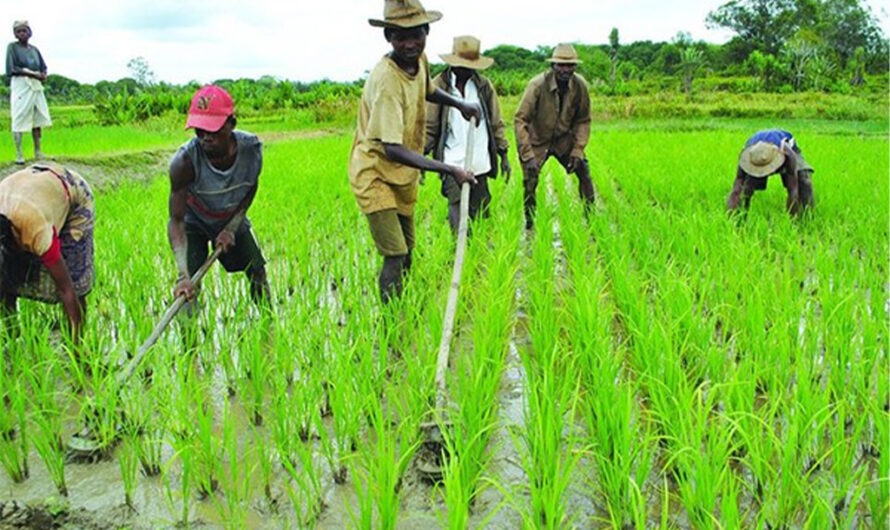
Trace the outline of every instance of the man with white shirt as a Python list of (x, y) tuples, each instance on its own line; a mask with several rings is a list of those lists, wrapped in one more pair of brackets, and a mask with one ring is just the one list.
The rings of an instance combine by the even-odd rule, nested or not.
[[(454, 38), (453, 53), (439, 56), (449, 65), (442, 73), (433, 79), (432, 84), (455, 97), (470, 103), (477, 103), (483, 108), (483, 122), (474, 135), (473, 159), (471, 168), (478, 182), (470, 187), (469, 214), (471, 219), (487, 215), (487, 208), (491, 199), (487, 179), (497, 177), (499, 156), (501, 170), (508, 182), (511, 170), (507, 157), (508, 145), (498, 99), (492, 82), (478, 72), (493, 65), (494, 59), (480, 55), (480, 40), (471, 36), (462, 36)], [(450, 165), (464, 167), (467, 148), (467, 129), (470, 125), (461, 115), (459, 110), (430, 103), (427, 109), (427, 138), (425, 152), (432, 153), (435, 159)], [(460, 186), (450, 174), (439, 174), (442, 181), (442, 194), (449, 202), (448, 221), (453, 231), (457, 231), (459, 222)]]

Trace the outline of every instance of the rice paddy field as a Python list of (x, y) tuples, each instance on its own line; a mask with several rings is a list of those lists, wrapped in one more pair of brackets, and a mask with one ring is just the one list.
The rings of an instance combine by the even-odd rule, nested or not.
[[(599, 202), (593, 214), (585, 218), (574, 179), (552, 160), (543, 169), (536, 229), (523, 229), (521, 173), (514, 153), (514, 179), (492, 181), (492, 215), (473, 224), (462, 285), (445, 410), (433, 410), (435, 365), (455, 245), (436, 177), (428, 174), (417, 205), (417, 248), (402, 300), (384, 309), (377, 296), (378, 255), (348, 187), (346, 166), (352, 133), (335, 132), (297, 138), (268, 134), (260, 191), (249, 215), (268, 262), (273, 301), (268, 312), (251, 305), (246, 278), (214, 268), (203, 283), (196, 352), (184, 348), (189, 327), (176, 321), (149, 354), (135, 377), (119, 390), (114, 378), (171, 301), (176, 271), (166, 238), (168, 182), (162, 171), (100, 187), (97, 194), (96, 283), (88, 301), (84, 367), (58, 339), (60, 309), (21, 301), (16, 334), (5, 335), (0, 383), (0, 528), (481, 528), (888, 528), (890, 447), (888, 228), (888, 122), (791, 121), (778, 124), (793, 131), (814, 173), (815, 210), (797, 221), (784, 212), (785, 191), (776, 177), (754, 199), (747, 219), (727, 217), (724, 208), (740, 149), (750, 133), (776, 123), (726, 120), (612, 122), (595, 125), (587, 151)], [(151, 133), (95, 128), (69, 151), (46, 133), (46, 151), (75, 158), (89, 181), (89, 155), (101, 155), (103, 144), (126, 151), (175, 147), (182, 134), (164, 143)], [(416, 471), (425, 421), (442, 422), (449, 456), (441, 483), (429, 484)], [(113, 449), (93, 462), (67, 461), (65, 441), (87, 422)]]

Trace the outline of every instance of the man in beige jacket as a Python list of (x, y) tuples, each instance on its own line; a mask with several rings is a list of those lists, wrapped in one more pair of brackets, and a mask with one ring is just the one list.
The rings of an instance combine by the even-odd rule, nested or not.
[(550, 156), (554, 156), (567, 172), (576, 174), (579, 181), (579, 193), (589, 207), (594, 203), (594, 190), (584, 150), (588, 142), (590, 130), (590, 101), (587, 83), (574, 69), (580, 62), (573, 47), (569, 44), (560, 44), (554, 50), (552, 58), (547, 60), (552, 64), (551, 69), (533, 78), (526, 87), (514, 119), (516, 138), (523, 173), (525, 218), (527, 230), (532, 228), (536, 203), (535, 194), (542, 166)]

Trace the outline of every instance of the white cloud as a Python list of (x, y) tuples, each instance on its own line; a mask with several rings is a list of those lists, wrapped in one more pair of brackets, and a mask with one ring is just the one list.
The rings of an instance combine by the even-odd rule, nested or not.
[[(388, 50), (380, 29), (369, 27), (367, 18), (382, 16), (382, 0), (325, 0), (318, 2), (267, 0), (164, 0), (103, 2), (36, 0), (11, 7), (12, 0), (1, 0), (10, 25), (13, 19), (28, 18), (34, 31), (33, 43), (41, 50), (51, 71), (84, 82), (118, 79), (127, 75), (126, 64), (133, 57), (144, 56), (159, 79), (175, 83), (267, 75), (305, 81), (321, 79), (356, 80)], [(484, 48), (507, 43), (529, 48), (564, 41), (606, 43), (611, 27), (618, 27), (621, 42), (669, 40), (680, 31), (689, 31), (694, 38), (723, 43), (731, 34), (704, 28), (706, 14), (725, 2), (718, 0), (625, 0), (621, 2), (600, 2), (588, 0), (556, 0), (543, 3), (538, 0), (492, 1), (470, 0), (426, 0), (426, 7), (444, 12), (444, 19), (432, 26), (427, 52), (432, 59), (450, 50), (453, 35), (474, 34), (481, 38)]]

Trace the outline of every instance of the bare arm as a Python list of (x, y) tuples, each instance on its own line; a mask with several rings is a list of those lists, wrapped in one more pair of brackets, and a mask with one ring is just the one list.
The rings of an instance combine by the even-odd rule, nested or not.
[(460, 185), (464, 182), (476, 183), (474, 175), (470, 172), (456, 166), (445, 164), (439, 161), (423, 157), (418, 153), (407, 148), (400, 144), (396, 144), (384, 143), (384, 151), (387, 158), (395, 162), (422, 170), (451, 174)]
[(79, 344), (80, 333), (82, 322), (82, 311), (68, 270), (63, 259), (57, 259), (56, 261), (46, 266), (57, 287), (64, 310), (68, 318), (74, 344)]
[(183, 151), (179, 151), (172, 159), (169, 171), (171, 188), (168, 205), (169, 215), (167, 230), (169, 243), (173, 251), (180, 280), (189, 277), (187, 258), (187, 240), (185, 232), (185, 216), (187, 204), (187, 187), (194, 179), (194, 173), (189, 156)]

